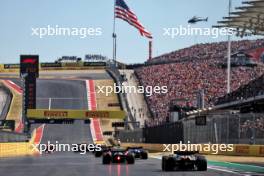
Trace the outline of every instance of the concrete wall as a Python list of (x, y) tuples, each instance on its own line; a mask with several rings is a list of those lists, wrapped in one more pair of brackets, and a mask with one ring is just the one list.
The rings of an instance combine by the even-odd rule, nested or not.
[(15, 142), (23, 142), (28, 141), (28, 136), (24, 134), (21, 134), (12, 132), (4, 131), (0, 131), (0, 143)]
[(9, 89), (5, 87), (1, 82), (0, 84), (0, 120), (5, 119), (7, 115), (9, 108), (12, 98), (12, 94)]

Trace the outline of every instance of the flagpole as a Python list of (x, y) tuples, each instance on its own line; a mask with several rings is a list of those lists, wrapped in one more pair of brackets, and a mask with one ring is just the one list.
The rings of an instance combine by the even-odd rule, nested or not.
[(117, 45), (116, 44), (116, 36), (117, 38), (116, 34), (116, 30), (115, 32), (116, 28), (116, 23), (115, 12), (115, 8), (116, 0), (114, 0), (114, 9), (113, 24), (113, 32), (112, 36), (113, 40), (113, 59), (115, 67), (116, 67), (116, 49)]

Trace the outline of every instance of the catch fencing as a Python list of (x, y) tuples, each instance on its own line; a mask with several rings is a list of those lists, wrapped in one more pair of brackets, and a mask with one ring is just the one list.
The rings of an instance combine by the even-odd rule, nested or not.
[(206, 119), (206, 125), (200, 126), (196, 125), (195, 121), (195, 117), (186, 118), (181, 121), (173, 123), (169, 123), (153, 127), (149, 127), (141, 129), (130, 131), (120, 131), (120, 140), (123, 142), (147, 143), (168, 144), (178, 143), (181, 141), (185, 143), (198, 144), (208, 143), (217, 144), (241, 144), (260, 145), (264, 144), (264, 113), (248, 113), (244, 114), (236, 113), (238, 114), (227, 111), (210, 114), (207, 114)]
[(194, 118), (185, 120), (183, 121), (184, 137), (184, 141), (186, 142), (190, 141), (192, 143), (206, 143), (211, 142), (209, 143), (238, 144), (264, 144), (264, 114), (256, 113), (237, 114), (235, 113), (220, 113), (218, 114), (212, 114), (207, 115), (207, 122), (205, 126), (196, 126)]

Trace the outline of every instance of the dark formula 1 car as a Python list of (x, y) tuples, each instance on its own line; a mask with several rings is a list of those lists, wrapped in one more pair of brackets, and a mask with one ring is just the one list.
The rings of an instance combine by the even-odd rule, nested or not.
[(104, 154), (102, 153), (105, 153), (111, 150), (112, 147), (110, 146), (103, 145), (102, 144), (101, 149), (100, 151), (95, 151), (94, 153), (95, 157), (100, 157)]
[(205, 157), (198, 154), (198, 152), (186, 151), (178, 151), (173, 154), (167, 156), (163, 156), (162, 159), (162, 170), (165, 171), (184, 170), (189, 170), (206, 171), (207, 169), (207, 161)]
[(127, 150), (116, 148), (112, 148), (110, 151), (106, 152), (103, 153), (102, 162), (103, 164), (120, 163), (130, 164), (134, 164), (135, 160), (135, 159), (132, 153), (128, 152)]
[(146, 159), (148, 159), (148, 151), (144, 149), (142, 148), (144, 147), (129, 147), (128, 146), (127, 151), (133, 154), (135, 158)]

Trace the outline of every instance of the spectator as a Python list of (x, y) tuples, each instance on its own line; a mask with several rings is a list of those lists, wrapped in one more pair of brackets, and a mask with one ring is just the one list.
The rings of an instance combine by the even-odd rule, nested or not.
[[(217, 102), (219, 97), (225, 96), (226, 92), (226, 69), (219, 67), (219, 63), (225, 61), (226, 55), (226, 42), (219, 42), (221, 43), (203, 44), (195, 45), (189, 48), (182, 49), (156, 58), (149, 62), (168, 61), (174, 60), (179, 62), (157, 65), (153, 65), (145, 67), (137, 68), (135, 72), (139, 79), (140, 83), (144, 86), (167, 86), (168, 90), (168, 94), (154, 94), (147, 98), (147, 102), (150, 106), (150, 110), (154, 115), (153, 120), (148, 121), (148, 126), (156, 125), (165, 122), (169, 109), (170, 102), (176, 99), (186, 99), (189, 105), (195, 107), (197, 99), (196, 100), (197, 90), (203, 89), (205, 93), (205, 107), (213, 106)], [(264, 72), (264, 68), (261, 64), (255, 67), (249, 67), (241, 66), (232, 68), (231, 75), (232, 75), (231, 82), (231, 90), (234, 91), (247, 84), (251, 81), (261, 76)], [(232, 42), (232, 51), (236, 51), (240, 49), (250, 49), (262, 46), (264, 40), (248, 41), (249, 40)], [(259, 88), (247, 87), (253, 92), (258, 88), (258, 93), (263, 94), (263, 77), (260, 85), (254, 84)], [(185, 106), (186, 102), (180, 102), (179, 106)], [(249, 93), (248, 93), (246, 97), (254, 95)], [(239, 97), (245, 95), (243, 94), (239, 94)]]

